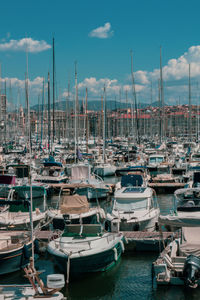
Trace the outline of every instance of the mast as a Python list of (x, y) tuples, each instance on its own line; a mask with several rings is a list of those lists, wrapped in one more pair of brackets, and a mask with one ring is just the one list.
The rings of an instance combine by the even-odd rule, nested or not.
[[(2, 90), (1, 92), (2, 85), (1, 70), (1, 62), (0, 65), (0, 127), (1, 127), (2, 119)], [(1, 134), (2, 129), (0, 128), (0, 142), (2, 142), (2, 132)]]
[(191, 78), (190, 67), (190, 63), (189, 66), (189, 79), (188, 77), (189, 83), (188, 81), (189, 85), (189, 117), (188, 130), (189, 136), (189, 140), (190, 142), (192, 137), (192, 133), (191, 118)]
[(130, 161), (129, 156), (129, 131), (128, 120), (129, 122), (128, 115), (128, 92), (126, 89), (126, 109), (127, 113), (126, 122), (127, 122), (126, 127), (126, 133), (128, 145), (128, 163)]
[(49, 155), (51, 152), (51, 118), (50, 103), (50, 76), (48, 71), (48, 141)]
[(75, 164), (77, 160), (77, 153), (78, 149), (77, 140), (77, 109), (78, 95), (78, 91), (77, 76), (77, 63), (75, 60), (75, 117), (74, 115), (75, 121), (74, 119), (75, 125), (75, 136), (74, 134), (75, 142)]
[(55, 134), (55, 55), (54, 51), (55, 53), (54, 46), (54, 36), (53, 39), (53, 142), (54, 144)]
[(89, 132), (89, 128), (88, 124), (89, 126), (88, 121), (88, 107), (87, 109), (88, 105), (87, 101), (88, 93), (87, 89), (86, 87), (86, 92), (85, 107), (86, 121), (86, 151), (88, 154), (88, 142)]
[(70, 124), (69, 119), (69, 107), (70, 91), (70, 80), (68, 80), (68, 87), (66, 101), (66, 139), (68, 139), (68, 144), (69, 142), (69, 122)]
[(43, 125), (44, 113), (44, 109), (45, 93), (45, 80), (43, 77), (43, 83), (42, 96), (42, 100), (41, 115), (41, 146), (42, 148), (43, 133)]
[(162, 65), (162, 47), (160, 47), (160, 91), (161, 107), (161, 112), (162, 110), (161, 116), (162, 120), (161, 129), (161, 142), (165, 134), (164, 132), (165, 130), (165, 120), (164, 103), (164, 97), (163, 86), (163, 82)]
[(151, 111), (150, 115), (151, 113), (150, 120), (150, 136), (153, 137), (153, 132), (152, 128), (153, 130), (152, 121), (152, 107), (153, 93), (152, 80), (151, 82), (151, 93), (150, 104), (151, 110), (149, 111)]
[(105, 133), (106, 125), (105, 127), (106, 117), (106, 88), (104, 84), (104, 96), (103, 111), (103, 162), (105, 165)]
[(136, 125), (136, 139), (137, 143), (140, 143), (139, 130), (138, 116), (137, 107), (137, 99), (136, 95), (135, 82), (133, 70), (133, 58), (132, 49), (131, 52), (131, 67), (132, 83), (132, 89), (134, 100), (135, 111), (136, 121), (135, 119)]
[(31, 126), (30, 111), (29, 96), (29, 92), (28, 87), (29, 89), (28, 82), (28, 48), (26, 48), (26, 68), (27, 66), (26, 75), (26, 97), (28, 117), (28, 128), (29, 146), (29, 164), (30, 162), (29, 169), (29, 175), (30, 193), (30, 215), (31, 233), (32, 248), (32, 252), (33, 268), (34, 266), (34, 239), (33, 224), (32, 213), (33, 209), (32, 196), (32, 177), (31, 162), (32, 156), (31, 137)]
[(161, 98), (160, 87), (160, 81), (158, 78), (158, 94), (159, 110), (159, 132), (160, 144), (162, 141), (162, 113), (161, 104), (161, 100), (160, 96)]
[(4, 117), (4, 142), (6, 143), (7, 126), (7, 97), (6, 99), (7, 95), (6, 97), (7, 92), (6, 85), (6, 79), (5, 82), (5, 102), (3, 102), (4, 108), (4, 114), (3, 119)]
[(37, 118), (38, 116), (37, 121), (37, 135), (36, 144), (38, 144), (39, 140), (39, 129), (40, 125), (39, 127), (40, 123), (40, 93), (38, 96), (38, 114)]

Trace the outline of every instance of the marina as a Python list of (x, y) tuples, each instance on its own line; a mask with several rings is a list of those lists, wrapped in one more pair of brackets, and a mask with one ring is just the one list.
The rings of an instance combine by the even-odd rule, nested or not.
[(179, 0), (172, 3), (156, 0), (152, 2), (144, 0), (122, 3), (118, 1), (69, 1), (10, 0), (1, 2), (0, 35), (0, 300), (166, 300), (200, 300), (200, 71), (199, 18), (200, 2)]

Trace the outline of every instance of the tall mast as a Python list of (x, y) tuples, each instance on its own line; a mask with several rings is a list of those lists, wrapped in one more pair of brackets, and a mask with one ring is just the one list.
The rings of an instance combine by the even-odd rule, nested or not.
[(70, 80), (68, 80), (68, 87), (66, 101), (66, 138), (68, 138), (68, 144), (69, 142), (69, 122), (70, 124), (69, 119), (69, 107), (70, 91)]
[(4, 108), (4, 114), (3, 119), (4, 117), (4, 140), (6, 144), (7, 125), (7, 97), (6, 99), (7, 95), (6, 96), (7, 92), (6, 85), (6, 81), (5, 79), (5, 102), (3, 102)]
[(131, 49), (131, 67), (132, 83), (132, 89), (134, 100), (135, 111), (136, 121), (135, 119), (136, 125), (136, 140), (139, 144), (140, 143), (139, 130), (138, 116), (137, 107), (137, 99), (136, 95), (135, 82), (133, 70), (133, 54)]
[(55, 134), (55, 55), (54, 51), (55, 53), (54, 46), (54, 36), (53, 39), (53, 142), (54, 144)]
[(88, 110), (87, 108), (88, 104), (87, 102), (88, 92), (86, 87), (86, 92), (85, 107), (86, 121), (86, 151), (88, 154), (88, 142), (89, 132), (89, 128), (88, 124), (89, 126), (88, 121)]
[(38, 116), (37, 121), (37, 137), (36, 141), (38, 142), (36, 142), (38, 145), (39, 141), (39, 135), (40, 121), (40, 93), (38, 96), (38, 114), (37, 118)]
[(161, 135), (161, 142), (163, 138), (165, 134), (164, 135), (165, 127), (165, 120), (164, 103), (164, 99), (163, 86), (163, 82), (162, 65), (162, 47), (160, 47), (160, 95), (161, 103), (161, 107), (162, 115), (161, 113), (162, 118)]
[(32, 156), (31, 137), (31, 128), (30, 109), (29, 97), (28, 82), (28, 46), (26, 49), (26, 68), (27, 66), (26, 75), (26, 100), (27, 104), (28, 120), (28, 128), (29, 146), (29, 158), (30, 162), (29, 169), (29, 175), (30, 193), (30, 216), (31, 232), (32, 248), (32, 252), (33, 266), (34, 268), (34, 239), (33, 224), (32, 213), (33, 209), (32, 196), (32, 177), (31, 162)]
[(51, 151), (51, 118), (50, 103), (50, 76), (48, 71), (48, 139), (49, 155)]
[(42, 148), (43, 133), (43, 125), (44, 113), (44, 109), (45, 93), (45, 80), (43, 77), (43, 83), (42, 96), (42, 100), (41, 115), (41, 146)]
[(160, 81), (158, 78), (158, 95), (159, 111), (159, 132), (160, 144), (162, 140), (162, 113), (161, 104), (161, 100), (160, 85)]
[(104, 111), (103, 116), (103, 163), (105, 163), (105, 131), (106, 125), (105, 127), (106, 117), (106, 89), (104, 84), (104, 98), (103, 113)]
[[(2, 86), (1, 71), (1, 62), (0, 64), (0, 124), (2, 121), (2, 91), (1, 90)], [(2, 136), (0, 132), (0, 140), (2, 143)]]
[(188, 78), (189, 82), (189, 121), (188, 126), (189, 140), (191, 141), (192, 136), (192, 132), (191, 119), (191, 78), (190, 67), (190, 63), (189, 65), (189, 80)]
[(150, 136), (153, 137), (153, 131), (152, 128), (153, 130), (152, 121), (152, 114), (153, 116), (152, 111), (152, 107), (153, 93), (152, 80), (151, 83), (151, 92), (150, 105), (151, 109), (150, 110), (151, 117), (150, 115)]
[(77, 62), (75, 62), (75, 117), (74, 115), (75, 121), (74, 119), (75, 123), (75, 136), (74, 134), (75, 142), (75, 164), (77, 160), (77, 152), (78, 148), (77, 143), (77, 109), (78, 95), (78, 91), (77, 76)]

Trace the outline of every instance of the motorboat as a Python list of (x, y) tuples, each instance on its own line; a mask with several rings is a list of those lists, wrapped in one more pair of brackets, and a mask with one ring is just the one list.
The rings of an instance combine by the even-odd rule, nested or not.
[(94, 167), (94, 173), (97, 174), (97, 175), (102, 177), (111, 176), (115, 175), (116, 167), (116, 166), (110, 163), (100, 163)]
[(34, 260), (30, 257), (30, 263), (24, 266), (25, 276), (28, 280), (30, 284), (6, 284), (0, 285), (0, 299), (4, 300), (5, 299), (14, 300), (18, 299), (19, 300), (32, 300), (36, 299), (51, 300), (66, 300), (66, 298), (60, 291), (65, 285), (64, 274), (48, 274), (46, 280), (46, 285), (40, 277), (41, 271), (37, 271), (34, 266)]
[(25, 266), (28, 262), (31, 255), (31, 251), (32, 243), (29, 233), (22, 232), (20, 233), (16, 231), (9, 232), (9, 231), (1, 232), (0, 243), (0, 275), (3, 275), (11, 273), (19, 270)]
[(74, 183), (76, 193), (80, 195), (85, 195), (89, 200), (94, 199), (106, 198), (110, 190), (110, 189), (109, 185), (106, 185), (102, 179), (102, 178), (91, 172), (91, 166), (88, 164), (78, 163), (80, 164), (75, 164), (68, 167), (67, 171), (69, 174), (69, 181), (68, 183), (73, 185)]
[(153, 269), (157, 284), (160, 285), (184, 285), (187, 287), (196, 288), (200, 283), (200, 188), (188, 188), (177, 190), (175, 193), (174, 209), (171, 214), (159, 217), (159, 222), (160, 226), (165, 226), (174, 230), (179, 228), (179, 234), (173, 239), (169, 245), (167, 245), (158, 258), (153, 264)]
[(70, 225), (66, 225), (64, 233), (58, 238), (49, 242), (47, 250), (54, 258), (56, 264), (59, 268), (66, 276), (68, 283), (70, 277), (78, 277), (87, 273), (100, 272), (105, 271), (114, 266), (121, 256), (121, 255), (124, 250), (124, 239), (122, 233), (115, 233), (105, 232), (100, 224), (72, 224)]
[[(11, 228), (16, 230), (25, 229), (27, 230), (30, 229), (31, 218), (30, 217), (30, 209), (31, 205), (29, 199), (19, 200), (17, 199), (17, 195), (15, 192), (15, 188), (14, 188), (10, 190), (8, 197), (6, 200), (0, 200), (0, 204), (3, 205), (9, 205), (9, 208), (1, 212), (0, 213), (0, 226), (1, 230), (3, 228), (7, 229)], [(37, 206), (36, 208), (34, 204), (32, 206), (32, 219), (33, 225), (34, 227), (45, 220), (46, 216), (46, 211), (41, 211)], [(45, 200), (43, 203), (44, 209), (45, 207)]]
[(59, 197), (59, 209), (48, 208), (47, 215), (50, 220), (52, 220), (53, 227), (55, 231), (55, 229), (64, 230), (65, 223), (70, 224), (95, 224), (101, 222), (105, 219), (105, 214), (104, 209), (99, 206), (94, 206), (90, 207), (89, 203), (86, 196), (81, 196), (77, 194), (69, 195), (64, 194)]
[(107, 216), (108, 225), (111, 231), (140, 231), (144, 230), (149, 231), (153, 231), (156, 229), (156, 225), (159, 213), (159, 209), (156, 196), (154, 190), (146, 186), (146, 185), (141, 174), (130, 174), (122, 177), (121, 182), (121, 187), (115, 191), (114, 198), (114, 203), (111, 214), (108, 213)]

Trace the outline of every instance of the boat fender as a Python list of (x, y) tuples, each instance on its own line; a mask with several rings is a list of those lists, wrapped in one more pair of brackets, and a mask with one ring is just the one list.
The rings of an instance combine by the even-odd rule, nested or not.
[(114, 246), (113, 250), (114, 252), (114, 260), (117, 261), (118, 259), (118, 255), (117, 250)]
[(29, 254), (28, 247), (25, 243), (22, 249), (22, 252), (25, 259), (29, 259)]
[(39, 254), (40, 253), (39, 242), (36, 238), (34, 241), (34, 250), (36, 254)]
[(121, 239), (120, 241), (121, 249), (124, 254), (124, 251), (125, 249), (123, 241)]

